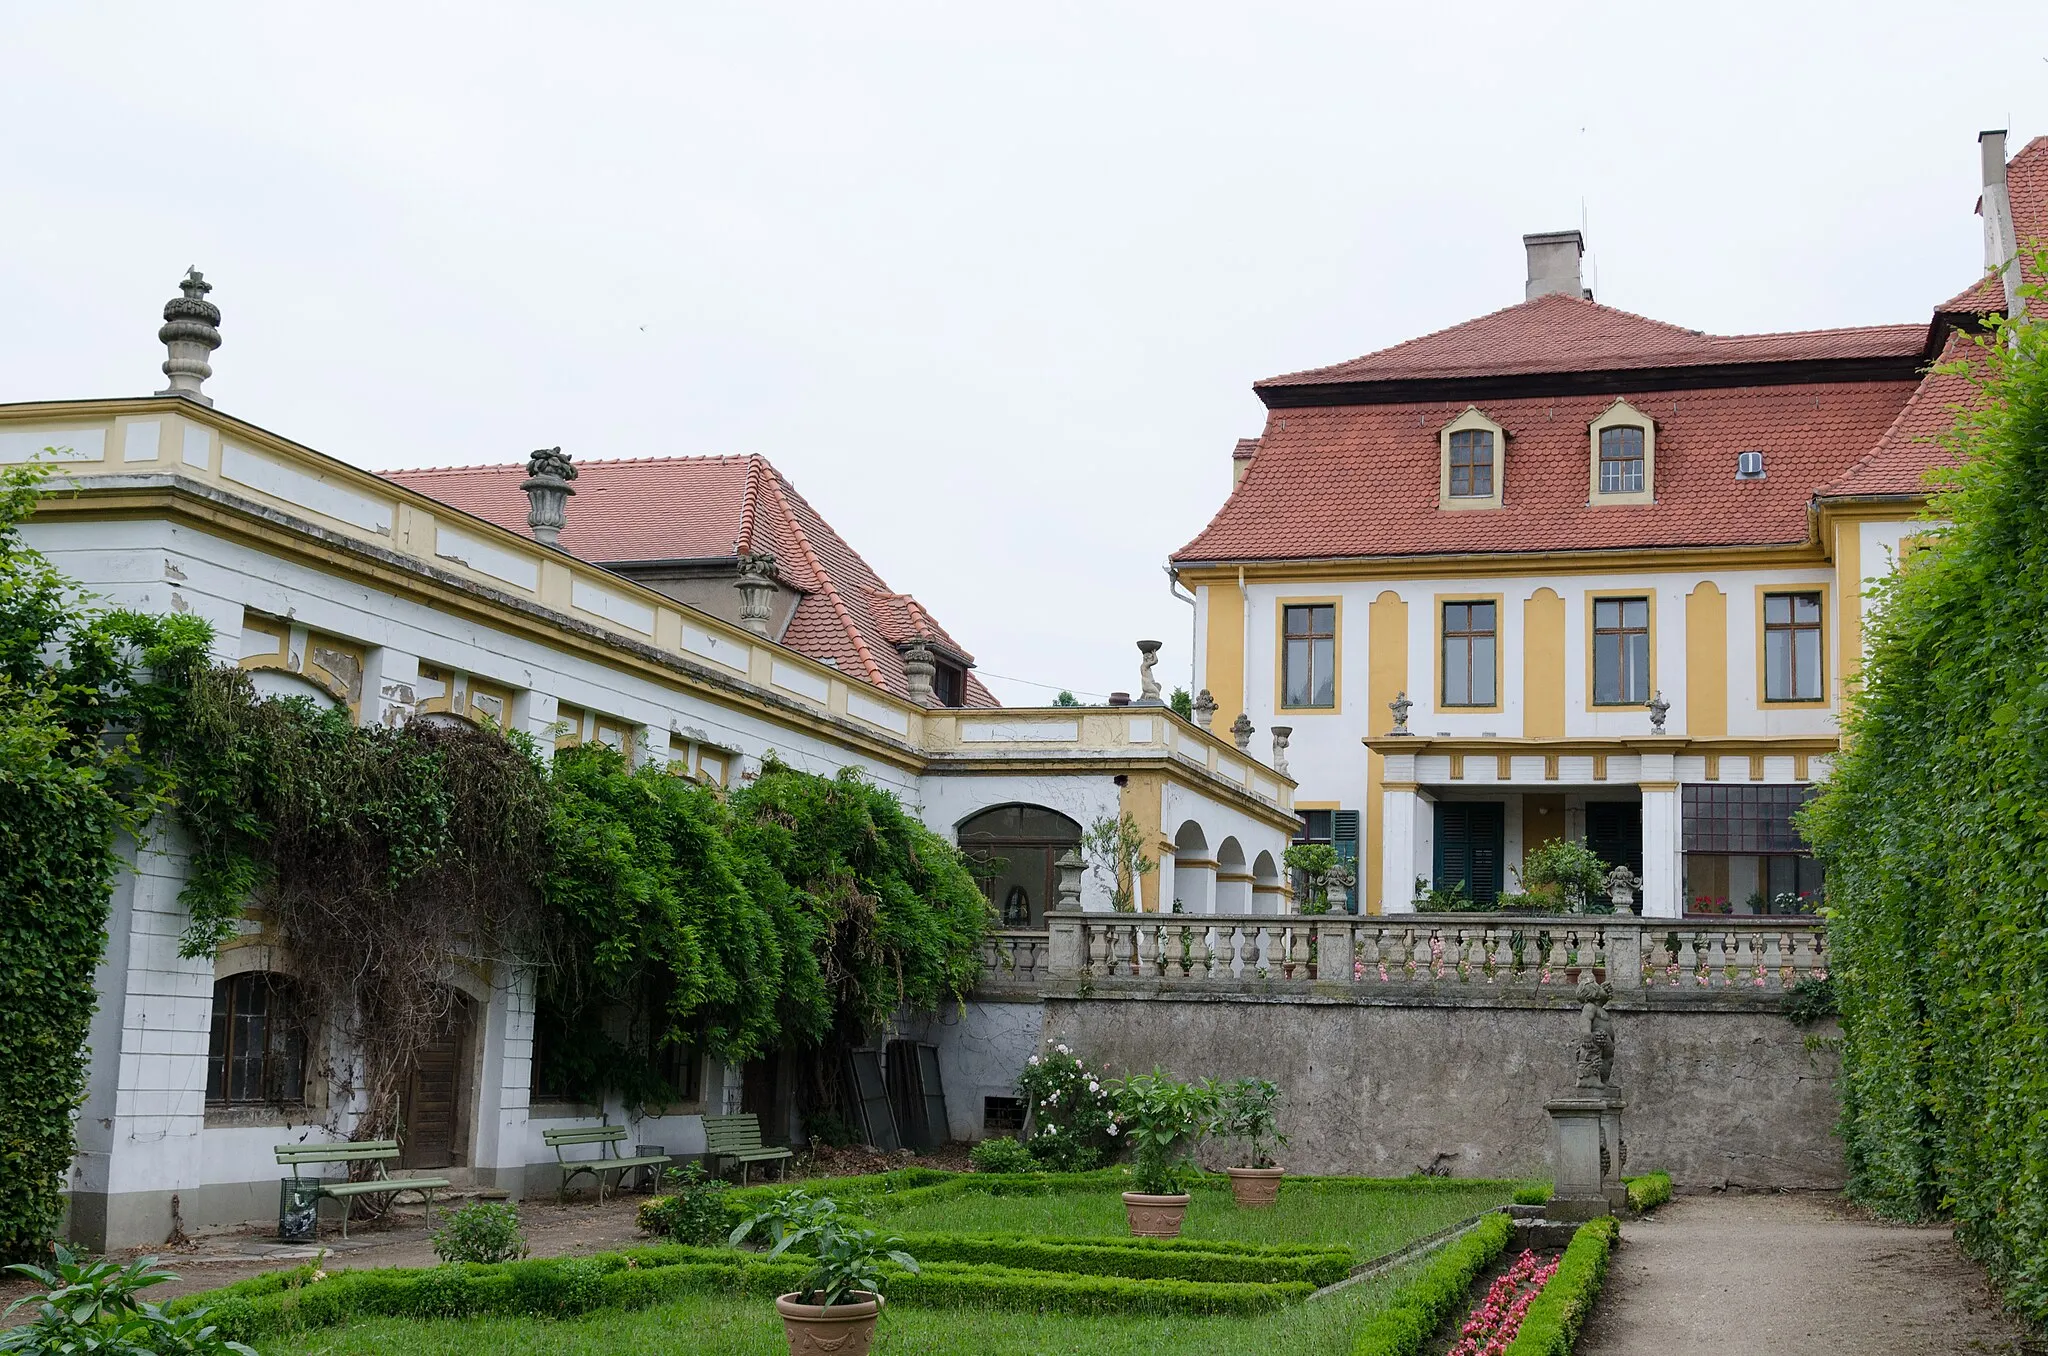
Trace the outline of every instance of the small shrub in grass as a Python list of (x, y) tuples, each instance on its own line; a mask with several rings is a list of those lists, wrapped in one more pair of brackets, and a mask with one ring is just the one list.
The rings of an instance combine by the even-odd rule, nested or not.
[(669, 1194), (653, 1198), (641, 1206), (635, 1219), (641, 1231), (679, 1243), (694, 1245), (721, 1242), (737, 1220), (739, 1214), (728, 1201), (728, 1184), (709, 1176), (698, 1163), (669, 1171), (666, 1184)]
[(82, 1261), (68, 1249), (58, 1245), (49, 1268), (24, 1263), (7, 1269), (41, 1285), (43, 1290), (15, 1300), (3, 1313), (10, 1321), (18, 1310), (27, 1310), (29, 1320), (0, 1334), (0, 1352), (42, 1354), (98, 1352), (113, 1356), (230, 1356), (256, 1356), (250, 1348), (230, 1339), (215, 1323), (216, 1311), (197, 1307), (176, 1315), (138, 1298), (142, 1290), (177, 1278), (159, 1267), (155, 1257), (143, 1257), (125, 1265), (104, 1261)]
[(1029, 1105), (1032, 1124), (1037, 1128), (1028, 1145), (1034, 1157), (1053, 1171), (1092, 1170), (1121, 1147), (1115, 1106), (1104, 1072), (1092, 1070), (1064, 1044), (1048, 1042), (1046, 1050), (1030, 1056), (1018, 1084)]
[(1570, 1356), (1571, 1348), (1599, 1292), (1612, 1246), (1619, 1235), (1619, 1222), (1609, 1215), (1586, 1224), (1577, 1229), (1555, 1273), (1526, 1313), (1519, 1331), (1506, 1350), (1506, 1356)]
[(1553, 1194), (1553, 1185), (1548, 1182), (1527, 1182), (1516, 1186), (1512, 1197), (1513, 1203), (1520, 1205), (1543, 1205), (1548, 1203)]
[(433, 1251), (445, 1262), (498, 1263), (525, 1257), (530, 1249), (521, 1230), (517, 1208), (508, 1202), (473, 1201), (446, 1216), (442, 1225), (431, 1235)]
[(1416, 1356), (1444, 1319), (1463, 1308), (1473, 1279), (1504, 1251), (1514, 1226), (1510, 1218), (1496, 1212), (1431, 1256), (1421, 1273), (1395, 1294), (1386, 1308), (1375, 1314), (1356, 1337), (1351, 1356)]
[(1625, 1180), (1630, 1208), (1640, 1215), (1670, 1200), (1673, 1194), (1671, 1177), (1665, 1172), (1655, 1172)]
[(985, 1139), (970, 1151), (970, 1163), (976, 1172), (1011, 1174), (1032, 1172), (1037, 1169), (1038, 1163), (1024, 1144), (1012, 1137)]

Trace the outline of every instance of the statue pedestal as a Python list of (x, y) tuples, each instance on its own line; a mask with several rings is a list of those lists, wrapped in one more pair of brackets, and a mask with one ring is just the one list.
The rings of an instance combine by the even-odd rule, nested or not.
[(1553, 1197), (1544, 1210), (1549, 1220), (1579, 1222), (1614, 1213), (1626, 1205), (1626, 1190), (1621, 1181), (1621, 1114), (1626, 1104), (1614, 1089), (1583, 1089), (1544, 1104), (1553, 1122), (1554, 1176)]

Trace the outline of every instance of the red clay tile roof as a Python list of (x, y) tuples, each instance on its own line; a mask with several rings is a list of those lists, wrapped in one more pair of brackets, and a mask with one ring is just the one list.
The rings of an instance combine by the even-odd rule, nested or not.
[[(2022, 274), (2026, 281), (2039, 284), (2045, 280), (2032, 265), (2031, 247), (2048, 246), (2048, 136), (2034, 138), (2007, 162), (2007, 188), (2023, 262)], [(1937, 308), (1939, 312), (1989, 314), (2006, 310), (2003, 285), (1996, 275), (1988, 274)]]
[[(834, 663), (842, 672), (904, 697), (909, 692), (897, 644), (923, 636), (969, 666), (973, 659), (910, 595), (895, 593), (765, 458), (757, 456), (580, 461), (561, 539), (563, 550), (594, 563), (723, 558), (764, 550), (776, 556), (776, 575), (800, 597), (780, 640), (801, 653)], [(529, 537), (523, 465), (388, 471), (387, 478), (464, 511)], [(966, 705), (989, 708), (1000, 704), (969, 670), (966, 686)]]
[(1758, 335), (1712, 336), (1556, 292), (1340, 364), (1269, 378), (1256, 384), (1255, 390), (1322, 384), (1592, 371), (1616, 371), (1818, 359), (1908, 357), (1919, 353), (1928, 336), (1925, 324), (1895, 325)]
[[(1876, 445), (1916, 389), (1914, 381), (1866, 381), (1659, 391), (1629, 397), (1631, 404), (1656, 420), (1656, 504), (1588, 507), (1589, 423), (1612, 403), (1612, 395), (1526, 397), (1480, 401), (1479, 408), (1509, 431), (1503, 467), (1503, 509), (1446, 512), (1439, 508), (1439, 429), (1465, 409), (1465, 402), (1327, 406), (1271, 410), (1258, 457), (1207, 528), (1174, 555), (1177, 562), (1234, 561), (1796, 543), (1809, 541), (1808, 500)], [(1744, 482), (1734, 479), (1738, 452), (1764, 451), (1766, 479)]]
[[(1955, 464), (1955, 458), (1940, 440), (1957, 422), (1958, 413), (1978, 404), (1978, 389), (1967, 376), (1937, 371), (1928, 373), (1875, 447), (1820, 493), (1822, 497), (1917, 496), (1928, 493), (1928, 471)], [(1959, 333), (1951, 335), (1940, 360), (1943, 365), (1982, 353), (1978, 339)]]
[(1233, 451), (1232, 456), (1234, 461), (1243, 460), (1249, 460), (1255, 456), (1259, 449), (1261, 439), (1255, 438), (1238, 438)]

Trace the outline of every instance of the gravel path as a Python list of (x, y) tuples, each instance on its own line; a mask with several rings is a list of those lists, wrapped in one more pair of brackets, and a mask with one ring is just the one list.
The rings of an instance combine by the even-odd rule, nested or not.
[(1754, 1352), (1780, 1356), (1907, 1356), (1959, 1353), (2043, 1354), (2048, 1346), (2028, 1343), (2020, 1327), (2002, 1312), (1981, 1271), (1958, 1250), (1947, 1227), (1906, 1227), (1872, 1222), (1831, 1196), (1682, 1196), (1645, 1219), (1624, 1225), (1624, 1245), (1614, 1254), (1602, 1293), (1575, 1356), (1699, 1356)]

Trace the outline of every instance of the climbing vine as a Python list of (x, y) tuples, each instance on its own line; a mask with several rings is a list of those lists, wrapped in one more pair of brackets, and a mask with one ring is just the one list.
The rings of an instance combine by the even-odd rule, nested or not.
[(1891, 1216), (1953, 1215), (1962, 1241), (2004, 1285), (2011, 1301), (2038, 1320), (2048, 1316), (2048, 1063), (2048, 658), (2048, 331), (2032, 323), (1997, 327), (1969, 364), (1984, 397), (1951, 438), (1964, 463), (1932, 507), (1927, 544), (1873, 592), (1862, 692), (1847, 721), (1844, 755), (1802, 823), (1828, 865), (1834, 985), (1843, 1027), (1842, 1122), (1852, 1194)]

